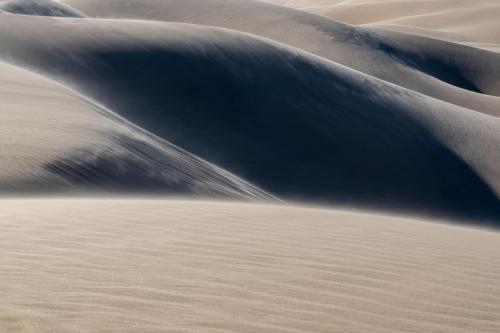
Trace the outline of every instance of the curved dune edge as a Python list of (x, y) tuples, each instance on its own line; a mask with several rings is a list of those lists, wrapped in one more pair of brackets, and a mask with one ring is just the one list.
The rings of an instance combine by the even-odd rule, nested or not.
[(303, 11), (253, 0), (189, 0), (127, 0), (126, 5), (120, 0), (109, 0), (105, 2), (97, 0), (66, 0), (65, 2), (93, 17), (112, 19), (135, 19), (180, 22), (221, 27), (253, 34), (275, 40), (301, 49), (384, 80), (457, 105), (483, 112), (489, 113), (499, 109), (500, 88), (496, 82), (500, 74), (495, 68), (500, 61), (500, 55), (494, 53), (442, 41), (426, 39), (418, 41), (419, 36), (412, 36), (416, 40), (394, 39), (383, 31), (375, 31), (369, 28), (353, 26), (342, 22), (329, 19)]
[(40, 16), (63, 17), (73, 17), (82, 18), (86, 16), (77, 10), (61, 3), (61, 2), (50, 0), (0, 0), (0, 14), (2, 11), (8, 13), (25, 15)]
[(500, 28), (498, 17), (500, 13), (500, 3), (495, 0), (476, 0), (472, 1), (464, 0), (412, 0), (376, 0), (372, 1), (360, 0), (263, 0), (263, 1), (290, 7), (310, 12), (334, 19), (358, 25), (362, 24), (371, 26), (392, 25), (397, 29), (415, 28), (417, 33), (418, 29), (424, 29), (433, 30), (436, 34), (444, 39), (448, 39), (447, 34), (453, 34), (478, 41), (500, 43), (500, 36), (497, 32)]
[[(251, 35), (223, 29), (176, 23), (116, 20), (72, 20), (54, 23), (46, 18), (27, 19), (34, 25), (20, 26), (21, 20), (5, 20), (25, 33), (25, 40), (18, 40), (7, 34), (0, 34), (6, 46), (0, 52), (5, 57), (42, 70), (50, 76), (62, 79), (134, 123), (172, 143), (241, 177), (280, 198), (317, 201), (401, 211), (500, 221), (498, 194), (500, 190), (499, 173), (500, 119), (428, 98), (296, 49)], [(50, 42), (39, 42), (43, 36), (51, 36)]]
[(500, 233), (378, 215), (297, 207), (180, 201), (96, 198), (92, 199), (0, 200), (0, 269), (2, 277), (0, 288), (0, 331), (11, 332), (24, 328), (40, 332), (101, 332), (105, 331), (176, 332), (259, 332), (498, 332), (500, 328)]
[(0, 62), (0, 97), (0, 142), (0, 156), (2, 163), (0, 170), (0, 192), (4, 195), (18, 193), (25, 194), (63, 192), (115, 192), (119, 191), (193, 195), (204, 197), (216, 196), (268, 200), (273, 197), (231, 174), (133, 125), (112, 112), (70, 89), (34, 73)]

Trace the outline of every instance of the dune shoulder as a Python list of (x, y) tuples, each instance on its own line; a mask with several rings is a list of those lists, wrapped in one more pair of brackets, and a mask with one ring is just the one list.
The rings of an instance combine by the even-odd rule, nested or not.
[(226, 197), (271, 199), (270, 195), (233, 175), (147, 132), (125, 120), (103, 106), (61, 84), (28, 70), (0, 62), (0, 92), (1, 98), (0, 129), (0, 155), (2, 162), (0, 170), (0, 192), (2, 196), (23, 194), (27, 195), (68, 192), (115, 192), (119, 191), (172, 194), (211, 195)]

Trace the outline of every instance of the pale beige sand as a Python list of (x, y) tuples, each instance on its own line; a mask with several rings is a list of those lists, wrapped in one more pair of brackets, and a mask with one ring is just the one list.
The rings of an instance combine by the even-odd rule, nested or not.
[(500, 234), (496, 232), (385, 216), (297, 207), (179, 201), (127, 199), (32, 199), (34, 200), (0, 200), (0, 332), (380, 332), (500, 332)]
[(331, 18), (341, 20), (352, 24), (376, 26), (402, 31), (411, 31), (416, 34), (431, 36), (442, 39), (461, 42), (494, 43), (494, 47), (476, 44), (474, 46), (496, 51), (500, 42), (500, 20), (500, 2), (495, 0), (364, 0), (265, 0), (264, 1), (308, 11)]

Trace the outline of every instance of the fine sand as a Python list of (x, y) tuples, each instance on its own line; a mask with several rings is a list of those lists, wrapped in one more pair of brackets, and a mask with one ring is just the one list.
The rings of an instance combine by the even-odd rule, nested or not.
[(184, 151), (173, 145), (138, 128), (110, 111), (62, 85), (34, 73), (0, 62), (0, 134), (0, 191), (2, 195), (15, 194), (42, 194), (48, 192), (123, 191), (168, 193), (211, 196), (270, 199), (271, 196), (225, 171)]
[(95, 18), (118, 19), (132, 19), (179, 22), (221, 27), (265, 37), (309, 52), (343, 65), (409, 89), (471, 109), (491, 114), (497, 114), (500, 109), (500, 87), (498, 80), (500, 73), (498, 66), (500, 55), (455, 43), (385, 30), (354, 26), (302, 11), (252, 0), (126, 0), (109, 0), (104, 2), (99, 0), (66, 0), (68, 4)]
[[(191, 24), (124, 19), (116, 20), (37, 17), (6, 14), (0, 22), (0, 56), (17, 66), (32, 68), (56, 80), (61, 80), (146, 130), (248, 181), (262, 190), (284, 199), (304, 200), (462, 218), (470, 220), (500, 220), (498, 197), (500, 190), (500, 119), (496, 116), (499, 109), (490, 104), (492, 114), (487, 114), (429, 97), (351, 69), (329, 60), (271, 40), (233, 30)], [(447, 65), (422, 69), (445, 75), (449, 81), (465, 87), (474, 84), (496, 88), (495, 71), (487, 70), (486, 62), (478, 63), (471, 55), (473, 68), (463, 62), (463, 70), (446, 73)], [(384, 55), (381, 64), (395, 64), (388, 55)], [(135, 178), (126, 173), (126, 180)], [(494, 56), (488, 60), (498, 63)], [(349, 31), (346, 38), (354, 38)]]
[(357, 25), (377, 27), (406, 32), (448, 40), (500, 52), (500, 22), (498, 18), (500, 14), (500, 2), (494, 0), (369, 0), (263, 0), (272, 3), (287, 6), (325, 16), (334, 19)]
[(500, 332), (500, 234), (456, 226), (385, 216), (297, 207), (159, 200), (97, 199), (60, 199), (4, 200), (0, 202), (0, 332), (374, 332)]
[(500, 232), (500, 223), (500, 2), (491, 0), (0, 0), (0, 333), (117, 332), (208, 332), (345, 333), (378, 332), (500, 333)]

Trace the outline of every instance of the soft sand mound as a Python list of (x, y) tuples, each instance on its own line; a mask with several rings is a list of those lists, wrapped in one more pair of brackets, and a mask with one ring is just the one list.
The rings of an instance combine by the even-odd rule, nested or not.
[(488, 116), (428, 98), (285, 46), (231, 31), (183, 24), (104, 20), (73, 20), (57, 23), (40, 17), (29, 20), (10, 17), (0, 23), (19, 29), (25, 38), (19, 40), (10, 34), (0, 34), (4, 46), (0, 52), (19, 62), (28, 63), (55, 76), (64, 78), (125, 117), (177, 145), (239, 175), (264, 189), (280, 196), (397, 209), (493, 219), (500, 219), (497, 195), (500, 191), (500, 119)]
[(70, 7), (58, 2), (50, 0), (0, 0), (0, 12), (3, 11), (16, 14), (43, 16), (66, 17), (84, 17), (84, 15), (78, 11)]
[(218, 203), (172, 202), (156, 200), (88, 200), (9, 200), (0, 202), (0, 270), (0, 332), (15, 332), (227, 332), (493, 332), (500, 332), (500, 234), (459, 227), (364, 214), (297, 208)]
[(0, 157), (1, 161), (0, 176), (0, 189), (3, 195), (8, 192), (108, 190), (122, 190), (148, 192), (173, 192), (177, 194), (220, 195), (232, 197), (270, 198), (270, 196), (230, 174), (175, 147), (127, 123), (109, 111), (58, 84), (26, 71), (0, 63), (0, 110)]
[(393, 40), (391, 36), (385, 36), (385, 32), (355, 27), (304, 12), (251, 0), (126, 0), (70, 0), (66, 2), (93, 17), (120, 18), (134, 18), (191, 23), (223, 27), (255, 34), (288, 44), (404, 87), (468, 108), (488, 113), (497, 113), (500, 108), (500, 100), (483, 94), (500, 95), (500, 55), (459, 45), (436, 40), (425, 39), (415, 44), (411, 41), (407, 42), (403, 39)]
[(332, 18), (354, 24), (367, 24), (387, 27), (398, 30), (408, 28), (417, 33), (432, 34), (438, 37), (450, 38), (454, 40), (487, 42), (500, 43), (500, 23), (498, 19), (500, 15), (500, 3), (496, 0), (369, 0), (349, 0), (345, 1), (333, 0), (263, 0), (272, 3), (284, 5), (312, 12)]

